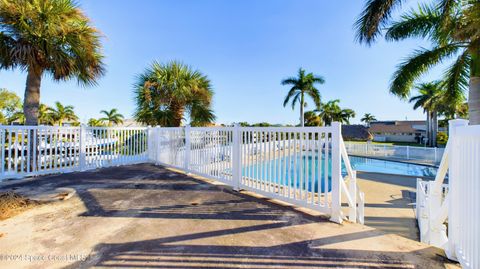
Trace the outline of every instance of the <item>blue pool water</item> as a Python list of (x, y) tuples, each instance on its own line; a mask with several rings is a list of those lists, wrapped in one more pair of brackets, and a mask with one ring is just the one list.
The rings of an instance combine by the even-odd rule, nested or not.
[[(248, 166), (243, 169), (243, 173), (245, 176), (272, 182), (277, 184), (294, 186), (296, 181), (296, 187), (312, 191), (312, 187), (316, 193), (320, 187), (323, 193), (326, 189), (331, 190), (331, 160), (328, 160), (328, 169), (325, 169), (325, 160), (323, 157), (320, 163), (317, 157), (303, 156), (303, 158), (298, 157), (296, 158), (291, 157), (279, 158), (254, 165)], [(359, 171), (381, 173), (403, 175), (423, 177), (434, 177), (438, 168), (422, 165), (405, 163), (360, 157), (351, 156), (350, 161), (353, 169)], [(346, 176), (346, 169), (342, 163), (342, 172)], [(279, 178), (284, 180), (278, 183)], [(327, 177), (324, 173), (328, 170)], [(318, 169), (317, 165), (320, 165), (320, 169)]]

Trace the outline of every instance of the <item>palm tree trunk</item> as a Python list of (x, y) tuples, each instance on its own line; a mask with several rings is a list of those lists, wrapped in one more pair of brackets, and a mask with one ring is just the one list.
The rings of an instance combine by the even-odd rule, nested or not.
[(479, 125), (480, 123), (480, 76), (476, 76), (478, 77), (471, 77), (470, 79), (469, 94), (468, 106), (469, 104), (469, 119), (470, 125)]
[(34, 69), (35, 68), (29, 68), (27, 77), (25, 94), (24, 97), (24, 106), (25, 124), (34, 126), (38, 125), (38, 116), (40, 100), (40, 92), (41, 80), (42, 72)]
[[(31, 67), (28, 70), (25, 93), (24, 96), (24, 105), (23, 107), (25, 119), (25, 125), (38, 126), (38, 120), (40, 100), (40, 89), (41, 83), (42, 71), (36, 69)], [(34, 151), (38, 150), (34, 146), (34, 142), (29, 141), (29, 154), (30, 163), (26, 164), (30, 167), (30, 171), (36, 171), (33, 165), (35, 156), (39, 156)], [(37, 140), (37, 137), (35, 137), (35, 131), (30, 129), (30, 136), (33, 140)]]
[(432, 141), (432, 146), (435, 147), (437, 146), (437, 141), (438, 125), (438, 114), (436, 110), (435, 112), (434, 110), (432, 119), (433, 123)]
[(304, 127), (304, 95), (302, 92), (301, 96), (300, 111), (301, 116), (300, 114), (300, 122), (301, 120), (300, 126), (303, 127)]
[(426, 137), (428, 145), (430, 142), (430, 112), (427, 111), (426, 114), (427, 115), (426, 122), (426, 127), (425, 132), (426, 130)]
[(475, 48), (470, 51), (471, 56), (472, 60), (471, 65), (471, 71), (469, 87), (469, 98), (468, 102), (469, 108), (469, 125), (480, 125), (480, 48)]

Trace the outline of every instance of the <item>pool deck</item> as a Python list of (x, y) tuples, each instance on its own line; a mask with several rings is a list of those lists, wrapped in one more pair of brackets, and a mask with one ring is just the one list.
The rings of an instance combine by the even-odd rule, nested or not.
[[(241, 192), (233, 192), (231, 188), (148, 164), (141, 164), (84, 172), (40, 177), (36, 179), (0, 184), (0, 191), (10, 190), (47, 192), (59, 188), (70, 188), (76, 192), (70, 199), (41, 206), (0, 222), (0, 264), (0, 268), (161, 268), (323, 268), (456, 268), (456, 265), (443, 258), (439, 249), (393, 234), (359, 224), (345, 223), (340, 225), (330, 222), (322, 215), (307, 212), (263, 198), (254, 197)], [(377, 179), (359, 174), (361, 187), (374, 188)], [(396, 203), (394, 198), (384, 203), (367, 200), (371, 208), (388, 208)], [(31, 255), (32, 260), (5, 260), (5, 254)], [(366, 219), (380, 226), (381, 221), (372, 217)]]
[(389, 233), (393, 233), (415, 240), (419, 241), (419, 234), (414, 207), (415, 203), (416, 181), (416, 177), (376, 173), (357, 172), (358, 183), (360, 188), (365, 194), (365, 225), (379, 229)]

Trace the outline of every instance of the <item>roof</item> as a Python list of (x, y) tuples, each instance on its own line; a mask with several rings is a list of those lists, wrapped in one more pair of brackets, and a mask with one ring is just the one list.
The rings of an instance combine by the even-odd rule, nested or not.
[(360, 140), (364, 141), (373, 139), (373, 137), (369, 131), (368, 132), (368, 128), (363, 125), (342, 125), (342, 135), (345, 140)]
[(376, 125), (424, 125), (426, 124), (425, 120), (415, 120), (407, 121), (409, 120), (405, 120), (403, 121), (375, 121), (370, 123), (371, 126)]
[(412, 133), (417, 132), (420, 130), (414, 128), (410, 125), (399, 125), (379, 124), (373, 124), (369, 129), (370, 134), (371, 133)]

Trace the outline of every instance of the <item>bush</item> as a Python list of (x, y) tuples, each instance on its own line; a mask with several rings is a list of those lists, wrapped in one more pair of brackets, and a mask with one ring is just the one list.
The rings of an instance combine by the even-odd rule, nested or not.
[(444, 132), (438, 132), (437, 135), (437, 143), (440, 144), (445, 145), (447, 143), (448, 139), (448, 135)]

